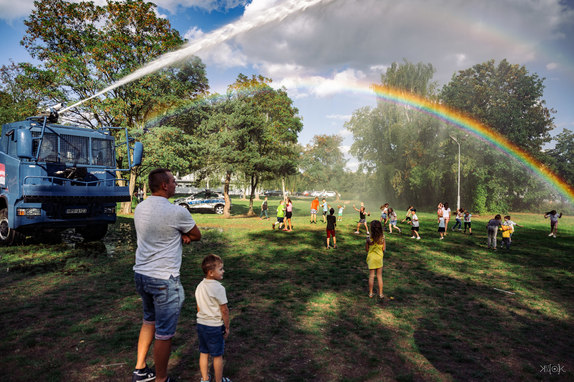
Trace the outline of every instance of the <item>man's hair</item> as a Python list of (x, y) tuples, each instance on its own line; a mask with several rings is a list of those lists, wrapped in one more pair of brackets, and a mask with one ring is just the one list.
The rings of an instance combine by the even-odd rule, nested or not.
[(223, 261), (221, 257), (217, 255), (213, 254), (208, 254), (203, 260), (201, 265), (203, 271), (206, 276), (208, 275), (209, 271), (214, 271), (217, 265), (223, 263)]
[(153, 170), (152, 170), (148, 176), (148, 184), (150, 189), (152, 193), (160, 190), (163, 183), (169, 183), (170, 179), (167, 173), (172, 171), (166, 168), (158, 168)]
[(333, 215), (335, 211), (334, 208), (331, 208), (329, 212), (330, 212), (330, 215)]

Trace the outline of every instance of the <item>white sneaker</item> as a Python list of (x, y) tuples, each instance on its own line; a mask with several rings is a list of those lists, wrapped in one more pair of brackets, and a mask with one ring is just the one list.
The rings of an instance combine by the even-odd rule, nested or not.
[(443, 240), (444, 238), (445, 237), (440, 237), (440, 240)]
[(420, 240), (422, 238), (418, 237), (417, 236), (417, 240)]
[(555, 238), (558, 236), (554, 235), (552, 236)]
[(414, 239), (416, 237), (414, 236), (410, 237)]
[(549, 237), (553, 236), (553, 233), (551, 233), (548, 235)]
[(359, 231), (355, 231), (354, 234), (359, 234)]

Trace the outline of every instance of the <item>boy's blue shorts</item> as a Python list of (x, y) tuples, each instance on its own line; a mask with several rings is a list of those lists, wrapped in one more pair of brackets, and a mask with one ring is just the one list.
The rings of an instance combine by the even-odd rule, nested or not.
[(214, 357), (222, 356), (224, 353), (224, 349), (225, 341), (223, 337), (225, 331), (225, 327), (224, 325), (216, 327), (208, 326), (200, 324), (197, 324), (197, 330), (199, 342), (199, 349), (200, 353), (209, 354)]

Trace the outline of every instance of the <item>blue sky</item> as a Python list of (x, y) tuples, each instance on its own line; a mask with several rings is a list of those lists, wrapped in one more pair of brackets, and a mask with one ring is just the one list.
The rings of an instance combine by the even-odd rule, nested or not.
[[(510, 63), (524, 65), (529, 71), (545, 78), (545, 99), (548, 107), (555, 109), (556, 134), (564, 128), (574, 130), (574, 7), (573, 1), (547, 0), (486, 0), (478, 1), (444, 0), (262, 0), (156, 0), (158, 14), (169, 19), (173, 27), (193, 42), (204, 38), (212, 32), (231, 23), (254, 20), (263, 12), (282, 6), (293, 9), (300, 5), (313, 5), (303, 10), (237, 35), (228, 40), (198, 54), (205, 61), (212, 91), (222, 91), (240, 74), (261, 74), (273, 79), (274, 85), (286, 87), (303, 117), (304, 129), (300, 136), (300, 143), (308, 144), (316, 134), (341, 134), (344, 138), (343, 149), (347, 151), (352, 141), (343, 124), (358, 107), (375, 104), (374, 96), (365, 90), (366, 84), (378, 82), (381, 74), (393, 62), (408, 61), (430, 63), (437, 69), (434, 79), (441, 85), (445, 84), (455, 72), (492, 59), (499, 60), (506, 58)], [(0, 0), (0, 65), (31, 60), (19, 43), (25, 33), (23, 21), (33, 8), (33, 0)], [(352, 157), (348, 166), (354, 167), (356, 162)]]

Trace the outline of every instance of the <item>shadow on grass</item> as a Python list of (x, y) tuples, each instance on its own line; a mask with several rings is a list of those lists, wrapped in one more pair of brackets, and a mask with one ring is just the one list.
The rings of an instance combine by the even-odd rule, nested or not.
[[(225, 376), (244, 381), (309, 381), (454, 380), (527, 380), (547, 377), (539, 374), (540, 365), (559, 362), (569, 371), (573, 370), (570, 334), (574, 328), (570, 319), (572, 282), (567, 273), (553, 273), (538, 266), (554, 258), (571, 270), (572, 261), (563, 253), (540, 254), (529, 263), (530, 252), (492, 253), (482, 248), (480, 235), (447, 243), (430, 240), (435, 231), (423, 231), (425, 238), (417, 242), (404, 236), (389, 235), (384, 270), (385, 294), (396, 299), (382, 303), (366, 296), (367, 278), (364, 244), (365, 237), (344, 233), (354, 228), (350, 221), (338, 232), (338, 250), (324, 250), (324, 226), (307, 226), (296, 220), (295, 232), (251, 231), (229, 240), (230, 233), (224, 229), (204, 229), (202, 241), (183, 248), (182, 281), (187, 295), (174, 343), (170, 373), (185, 382), (199, 378), (193, 290), (203, 277), (199, 263), (209, 252), (223, 256), (227, 273), (224, 280), (232, 313), (231, 334), (226, 346)], [(134, 363), (141, 309), (132, 281), (135, 238), (132, 219), (120, 218), (102, 245), (82, 247), (46, 246), (46, 265), (63, 258), (60, 268), (23, 268), (0, 275), (0, 310), (6, 335), (0, 347), (0, 380), (27, 381), (42, 373), (45, 381), (79, 380), (127, 381)], [(521, 274), (507, 274), (521, 294), (509, 295), (492, 289), (501, 281), (490, 261), (517, 273), (516, 267), (526, 261)], [(548, 302), (536, 297), (541, 288)], [(533, 253), (541, 248), (535, 241), (531, 243)], [(544, 278), (555, 280), (544, 289)]]

